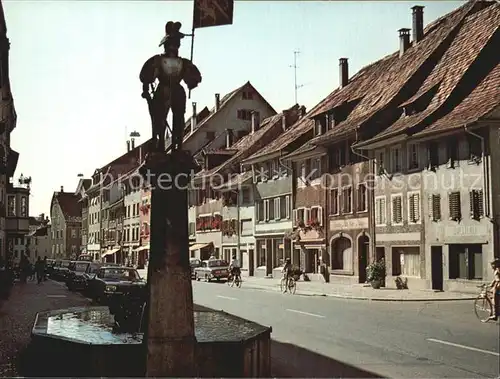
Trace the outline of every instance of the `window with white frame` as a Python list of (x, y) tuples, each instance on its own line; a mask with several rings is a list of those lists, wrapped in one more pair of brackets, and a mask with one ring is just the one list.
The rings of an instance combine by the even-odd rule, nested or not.
[(375, 200), (375, 221), (376, 225), (380, 226), (382, 225), (386, 225), (386, 198), (384, 197), (377, 197)]
[(335, 188), (330, 191), (330, 215), (335, 215), (339, 214), (339, 192), (338, 188)]
[(432, 221), (436, 222), (441, 220), (441, 198), (440, 194), (430, 194), (428, 198), (428, 213), (429, 217)]
[(315, 158), (312, 158), (311, 161), (311, 172), (310, 179), (313, 180), (314, 180), (320, 177), (321, 175), (321, 158), (319, 157)]
[(280, 202), (280, 198), (278, 197), (274, 199), (274, 220), (279, 220), (280, 218), (280, 209), (281, 211)]
[(391, 220), (393, 225), (401, 224), (403, 223), (402, 210), (402, 195), (393, 195), (391, 198), (392, 211), (391, 214)]
[(290, 210), (291, 206), (290, 199), (290, 195), (286, 195), (285, 198), (285, 217), (286, 219), (290, 219)]
[(365, 183), (361, 183), (363, 184), (358, 184), (357, 197), (357, 211), (359, 212), (363, 212), (367, 211), (367, 187)]
[(408, 169), (412, 170), (413, 169), (418, 169), (420, 165), (419, 164), (419, 145), (416, 143), (412, 143), (408, 144)]
[(322, 214), (322, 207), (320, 206), (313, 206), (315, 207), (311, 207), (310, 214), (311, 214), (310, 218), (312, 223), (316, 223), (320, 225), (321, 227), (323, 219)]
[(283, 220), (288, 218), (287, 215), (287, 201), (286, 196), (282, 196), (279, 200), (279, 209), (278, 214), (279, 212), (279, 218)]
[(295, 221), (297, 225), (306, 221), (305, 218), (305, 208), (298, 208), (296, 211), (296, 219)]
[(394, 147), (392, 148), (391, 149), (391, 168), (392, 172), (400, 172), (402, 169), (402, 160), (401, 151), (400, 147)]
[(377, 150), (375, 154), (375, 158), (376, 172), (380, 175), (384, 174), (386, 168), (385, 165), (385, 151), (383, 150)]
[(7, 198), (7, 216), (11, 217), (15, 217), (16, 215), (16, 199), (15, 195), (8, 195)]
[(344, 187), (342, 190), (342, 213), (352, 213), (352, 187), (348, 186), (349, 187)]
[(420, 194), (418, 193), (409, 193), (408, 196), (408, 219), (409, 223), (419, 223), (420, 221)]

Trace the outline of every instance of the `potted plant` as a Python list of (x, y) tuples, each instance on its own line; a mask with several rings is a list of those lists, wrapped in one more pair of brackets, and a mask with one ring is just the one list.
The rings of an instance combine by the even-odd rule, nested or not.
[(372, 263), (368, 265), (367, 269), (367, 279), (368, 281), (374, 289), (379, 289), (385, 281), (386, 269), (385, 261), (383, 258), (379, 260)]

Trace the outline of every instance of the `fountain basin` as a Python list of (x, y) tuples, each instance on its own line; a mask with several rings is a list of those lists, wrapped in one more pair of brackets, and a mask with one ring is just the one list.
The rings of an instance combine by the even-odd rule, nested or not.
[[(22, 373), (26, 376), (38, 376), (101, 377), (105, 376), (140, 377), (145, 374), (145, 353), (142, 333), (117, 333), (113, 331), (114, 319), (107, 307), (78, 307), (38, 313), (32, 331), (32, 337), (29, 350), (27, 366), (30, 372)], [(229, 314), (225, 312), (201, 309), (195, 305), (194, 317), (197, 342), (196, 354), (200, 377), (267, 377), (271, 376), (270, 363), (270, 336), (272, 329)]]

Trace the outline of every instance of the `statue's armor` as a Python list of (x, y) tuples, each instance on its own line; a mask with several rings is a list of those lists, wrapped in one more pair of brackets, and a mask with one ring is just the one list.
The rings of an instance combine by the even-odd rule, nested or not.
[(179, 57), (171, 57), (161, 56), (159, 75), (159, 81), (163, 83), (174, 80), (179, 83), (182, 79), (184, 65), (183, 59)]

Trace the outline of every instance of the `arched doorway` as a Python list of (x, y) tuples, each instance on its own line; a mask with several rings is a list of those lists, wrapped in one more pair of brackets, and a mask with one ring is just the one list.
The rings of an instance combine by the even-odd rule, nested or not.
[(367, 279), (366, 270), (368, 263), (369, 257), (369, 237), (364, 234), (358, 237), (358, 263), (359, 279), (359, 283), (365, 283)]
[(333, 240), (331, 248), (332, 270), (341, 270), (352, 271), (352, 246), (351, 242), (348, 238), (344, 237), (340, 237)]

